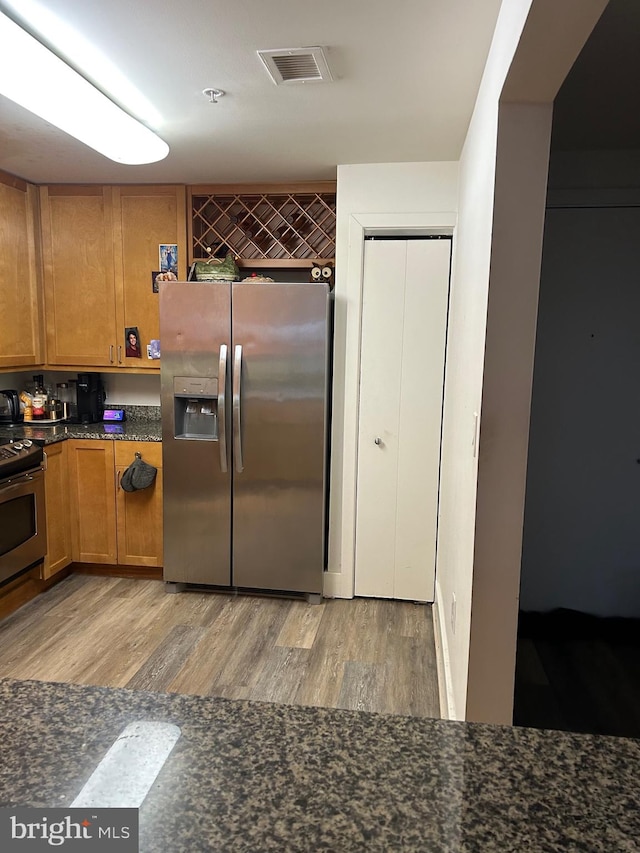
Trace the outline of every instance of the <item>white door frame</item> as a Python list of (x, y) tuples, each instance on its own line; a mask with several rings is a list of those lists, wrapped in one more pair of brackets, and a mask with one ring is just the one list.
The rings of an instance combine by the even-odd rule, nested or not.
[[(343, 449), (342, 458), (341, 521), (339, 533), (329, 532), (329, 571), (324, 574), (324, 595), (330, 597), (353, 598), (355, 586), (355, 549), (359, 391), (361, 330), (362, 326), (362, 301), (365, 236), (453, 236), (455, 249), (455, 229), (457, 214), (451, 211), (417, 213), (379, 213), (351, 214), (349, 219), (348, 252), (345, 296), (347, 303), (345, 338)], [(331, 567), (340, 567), (341, 571), (331, 571)]]

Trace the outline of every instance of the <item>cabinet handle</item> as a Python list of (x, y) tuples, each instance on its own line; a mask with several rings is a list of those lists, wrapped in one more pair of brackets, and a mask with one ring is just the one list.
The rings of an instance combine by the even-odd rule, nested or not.
[(114, 349), (113, 345), (109, 345), (109, 359), (110, 363), (114, 364), (114, 359), (113, 357), (114, 353)]
[(120, 345), (118, 345), (118, 363), (122, 364), (122, 346)]
[(118, 470), (116, 470), (116, 488), (117, 492), (121, 488), (120, 483), (121, 472)]

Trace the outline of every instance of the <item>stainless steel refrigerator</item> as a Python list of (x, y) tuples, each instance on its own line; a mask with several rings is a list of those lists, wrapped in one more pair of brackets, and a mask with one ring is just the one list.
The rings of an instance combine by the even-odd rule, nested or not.
[(164, 580), (173, 585), (192, 584), (304, 593), (313, 596), (321, 594), (324, 565), (330, 345), (330, 294), (327, 284), (162, 282), (160, 286), (161, 383), (164, 501)]

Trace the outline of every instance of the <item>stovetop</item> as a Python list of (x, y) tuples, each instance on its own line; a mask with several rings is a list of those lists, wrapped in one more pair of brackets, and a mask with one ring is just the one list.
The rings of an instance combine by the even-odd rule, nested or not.
[(43, 448), (27, 438), (21, 441), (9, 442), (0, 444), (0, 481), (4, 479), (41, 466), (43, 459)]

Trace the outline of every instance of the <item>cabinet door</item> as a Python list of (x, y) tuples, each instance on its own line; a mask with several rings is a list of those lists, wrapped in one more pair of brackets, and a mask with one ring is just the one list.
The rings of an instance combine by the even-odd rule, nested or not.
[(45, 451), (47, 458), (47, 468), (45, 476), (45, 506), (47, 525), (47, 551), (41, 578), (47, 579), (71, 563), (71, 521), (69, 511), (69, 484), (67, 462), (67, 441), (47, 446)]
[(159, 339), (159, 297), (152, 287), (152, 272), (160, 270), (159, 259), (159, 244), (174, 244), (178, 246), (178, 278), (186, 279), (186, 223), (185, 188), (174, 186), (127, 186), (113, 188), (114, 201), (115, 282), (119, 308), (118, 345), (124, 345), (124, 328), (137, 326), (142, 350), (142, 358), (124, 358), (125, 367), (159, 369), (160, 360), (148, 360), (145, 348), (151, 339)]
[[(162, 448), (161, 443), (117, 441), (115, 445), (117, 492), (116, 496), (117, 518), (118, 564), (155, 567), (162, 565)], [(144, 460), (158, 469), (156, 479), (152, 485), (145, 489), (127, 493), (120, 485), (122, 474), (134, 459), (138, 451)]]
[(115, 483), (114, 470), (114, 442), (110, 440), (70, 440), (68, 444), (72, 518), (72, 555), (74, 561), (107, 564), (117, 564)]
[(113, 268), (112, 192), (110, 187), (90, 186), (49, 186), (40, 189), (47, 339), (47, 360), (49, 364), (89, 366), (113, 366), (117, 364), (116, 307)]
[(2, 309), (0, 313), (0, 367), (24, 366), (42, 363), (41, 316), (41, 298), (37, 274), (36, 253), (35, 211), (37, 207), (37, 189), (17, 179), (11, 179), (10, 185), (3, 183), (0, 175), (0, 260), (0, 280), (2, 287)]

